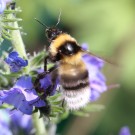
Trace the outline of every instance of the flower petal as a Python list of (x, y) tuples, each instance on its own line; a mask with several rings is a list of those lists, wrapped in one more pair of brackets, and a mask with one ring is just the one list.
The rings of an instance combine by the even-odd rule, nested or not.
[(9, 90), (0, 91), (0, 101), (5, 103), (13, 105), (14, 107), (21, 111), (25, 114), (32, 114), (33, 106), (40, 107), (44, 106), (46, 105), (43, 99), (42, 101), (39, 96), (37, 94), (35, 90), (36, 89), (32, 89), (33, 87), (33, 86), (32, 82), (31, 77), (27, 76), (23, 76), (19, 78), (14, 87)]
[(10, 55), (8, 57), (13, 59), (17, 59), (15, 58), (19, 56), (19, 54), (15, 51), (12, 52), (8, 54)]
[[(82, 59), (86, 65), (87, 69), (88, 69), (89, 77), (90, 84), (91, 90), (91, 94), (90, 101), (94, 101), (98, 99), (99, 98), (101, 93), (107, 90), (106, 81), (105, 77), (100, 70), (102, 70), (100, 69), (104, 66), (104, 62), (98, 58), (95, 57), (87, 54), (85, 54), (82, 58)], [(84, 43), (84, 48), (87, 49), (87, 45), (85, 44)]]
[(12, 135), (12, 133), (10, 129), (9, 130), (10, 121), (10, 117), (7, 110), (3, 109), (0, 109), (0, 135)]
[(6, 6), (6, 2), (5, 2), (2, 0), (0, 2), (0, 14), (5, 10)]
[[(48, 87), (52, 86), (52, 83), (50, 74), (47, 74), (44, 78), (40, 80), (41, 88), (42, 90), (43, 88), (44, 92), (48, 92), (46, 91)], [(57, 87), (59, 83), (59, 79), (57, 78), (54, 86), (52, 90), (50, 91), (50, 95), (54, 95)]]
[(24, 58), (19, 57), (19, 54), (18, 53), (14, 51), (14, 52), (9, 53), (8, 57), (4, 59), (6, 60), (4, 60), (10, 67), (11, 72), (17, 72), (21, 70), (23, 66), (24, 67), (28, 65), (28, 61), (23, 59)]
[(24, 96), (19, 89), (15, 88), (12, 88), (12, 90), (8, 90), (0, 91), (0, 100), (5, 103), (13, 105), (15, 108), (19, 110), (25, 114), (32, 114), (32, 112), (33, 106), (32, 106), (26, 101)]
[(47, 75), (42, 79), (40, 80), (41, 88), (47, 89), (51, 84), (52, 86), (51, 78), (49, 74)]
[(21, 76), (15, 84), (14, 87), (16, 88), (20, 88), (25, 90), (26, 89), (32, 89), (33, 87), (33, 85), (32, 80), (30, 76), (22, 76), (22, 78)]
[(128, 127), (129, 126), (124, 126), (126, 127), (122, 127), (119, 133), (119, 135), (131, 135), (130, 130)]

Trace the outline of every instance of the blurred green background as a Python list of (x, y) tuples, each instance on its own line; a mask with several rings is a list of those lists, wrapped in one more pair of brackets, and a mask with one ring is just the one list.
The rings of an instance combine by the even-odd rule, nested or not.
[(93, 113), (92, 112), (88, 118), (69, 116), (71, 117), (59, 123), (57, 134), (61, 133), (63, 135), (117, 135), (121, 127), (127, 125), (130, 127), (132, 134), (135, 134), (135, 72), (135, 29), (135, 0), (64, 0), (39, 0), (35, 1), (31, 0), (24, 1), (18, 0), (17, 2), (17, 6), (20, 6), (23, 12), (17, 15), (24, 20), (20, 23), (23, 27), (23, 32), (28, 34), (23, 36), (24, 42), (26, 46), (27, 52), (40, 51), (45, 47), (48, 43), (45, 36), (45, 31), (42, 25), (41, 25), (34, 20), (34, 18), (37, 18), (47, 25), (51, 26), (56, 24), (60, 9), (62, 12), (61, 21), (58, 27), (67, 32), (77, 39), (79, 44), (85, 43), (89, 43), (89, 49), (99, 55), (109, 59), (119, 64), (119, 66), (112, 65), (106, 64), (104, 71), (107, 77), (107, 82), (109, 86), (109, 84), (120, 83), (120, 88), (107, 91), (106, 93), (102, 94), (101, 98), (97, 102), (106, 106), (106, 109), (100, 112)]

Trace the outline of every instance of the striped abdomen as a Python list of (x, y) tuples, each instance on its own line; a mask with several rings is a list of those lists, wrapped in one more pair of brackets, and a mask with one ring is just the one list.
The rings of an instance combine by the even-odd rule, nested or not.
[(67, 106), (70, 110), (74, 110), (79, 109), (85, 106), (89, 101), (91, 92), (90, 89), (88, 74), (88, 72), (83, 62), (80, 62), (82, 63), (76, 65), (66, 64), (61, 65), (59, 70), (60, 80), (61, 84), (63, 88), (63, 92), (64, 98), (66, 102)]

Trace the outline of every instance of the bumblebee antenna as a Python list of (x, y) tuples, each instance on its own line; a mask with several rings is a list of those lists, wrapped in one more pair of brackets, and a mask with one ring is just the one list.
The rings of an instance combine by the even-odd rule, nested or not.
[(60, 22), (61, 12), (61, 8), (59, 12), (58, 20), (55, 26), (56, 27)]
[(36, 18), (34, 18), (36, 21), (47, 28), (50, 28), (48, 26), (40, 21)]

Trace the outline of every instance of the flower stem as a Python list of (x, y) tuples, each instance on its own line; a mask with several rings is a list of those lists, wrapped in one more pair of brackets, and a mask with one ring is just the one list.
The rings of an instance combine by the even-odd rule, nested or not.
[(45, 124), (43, 118), (39, 118), (39, 112), (35, 113), (33, 113), (33, 122), (36, 132), (35, 134), (38, 135), (47, 135), (47, 130), (46, 132)]
[[(11, 33), (12, 41), (11, 39), (12, 44), (15, 49), (19, 54), (20, 56), (25, 58), (26, 60), (27, 58), (27, 57), (25, 49), (25, 45), (24, 45), (20, 31), (21, 30), (12, 30)], [(13, 22), (13, 26), (16, 28), (18, 28), (18, 23), (17, 22)]]
[(48, 130), (48, 135), (56, 135), (56, 131), (57, 127), (56, 124), (52, 123), (49, 123)]

